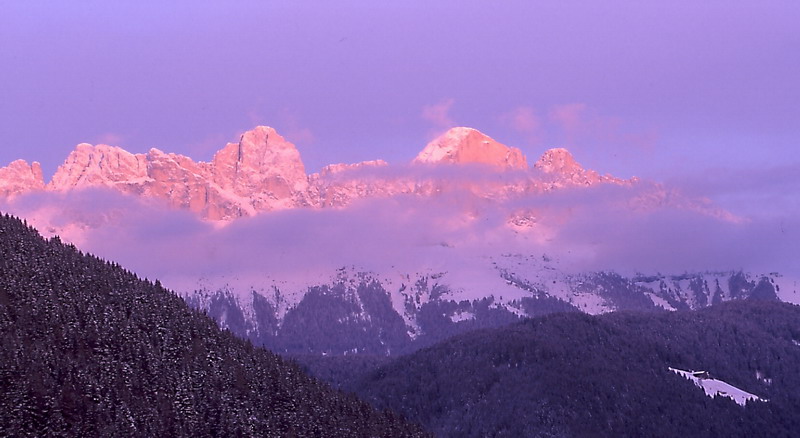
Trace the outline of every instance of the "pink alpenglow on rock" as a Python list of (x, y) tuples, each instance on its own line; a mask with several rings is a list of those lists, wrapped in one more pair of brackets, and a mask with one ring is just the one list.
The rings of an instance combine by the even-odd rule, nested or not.
[(0, 197), (11, 197), (33, 191), (45, 189), (45, 185), (40, 164), (37, 161), (30, 164), (23, 160), (16, 160), (6, 167), (0, 168)]
[(501, 144), (490, 137), (475, 129), (464, 127), (457, 127), (449, 130), (439, 137), (430, 142), (417, 156), (414, 161), (415, 163), (434, 164), (442, 163), (455, 164), (467, 164), (472, 163), (488, 165), (503, 169), (510, 169), (523, 170), (528, 168), (525, 156), (519, 149)]
[[(146, 154), (132, 154), (116, 146), (79, 144), (58, 169), (46, 189), (54, 191), (65, 191), (93, 187), (111, 188), (124, 193), (163, 199), (174, 207), (189, 209), (211, 220), (228, 220), (243, 216), (251, 216), (261, 211), (284, 209), (310, 205), (308, 198), (308, 180), (298, 150), (270, 127), (260, 126), (243, 134), (238, 143), (230, 143), (218, 152), (210, 163), (193, 161), (190, 157), (152, 149)], [(25, 162), (14, 163), (4, 170), (0, 195), (7, 196), (45, 187), (38, 163), (30, 170)]]
[(620, 184), (625, 183), (625, 181), (609, 175), (601, 175), (597, 172), (593, 170), (586, 170), (575, 160), (573, 156), (567, 149), (561, 148), (554, 148), (546, 151), (533, 167), (540, 171), (552, 180), (551, 182), (557, 186), (590, 186), (599, 183), (611, 183)]
[(148, 178), (147, 173), (147, 157), (143, 154), (133, 154), (115, 146), (101, 145), (94, 146), (86, 143), (81, 143), (70, 154), (64, 163), (57, 170), (47, 188), (52, 190), (61, 191), (89, 187), (105, 187), (116, 188), (128, 193), (133, 185), (139, 184)]
[[(227, 221), (271, 211), (304, 208), (344, 208), (359, 200), (388, 198), (400, 195), (411, 195), (417, 198), (461, 194), (494, 203), (532, 197), (555, 190), (601, 185), (636, 186), (636, 179), (624, 180), (583, 168), (565, 148), (549, 149), (529, 170), (526, 158), (519, 149), (501, 144), (476, 129), (461, 127), (451, 129), (425, 146), (411, 164), (427, 164), (429, 167), (392, 167), (381, 159), (351, 164), (332, 164), (311, 175), (306, 174), (304, 164), (296, 147), (270, 127), (259, 126), (242, 134), (238, 142), (229, 143), (216, 153), (210, 162), (197, 162), (187, 156), (151, 149), (147, 154), (134, 154), (115, 146), (79, 144), (57, 170), (49, 184), (45, 184), (40, 165), (19, 160), (0, 170), (0, 198), (11, 198), (36, 190), (66, 192), (88, 188), (104, 188), (139, 197), (163, 201), (171, 207), (191, 211), (208, 220)], [(664, 192), (663, 186), (638, 184), (639, 189), (628, 202), (632, 211), (654, 211), (668, 206), (730, 221), (729, 214), (706, 200), (692, 199), (673, 192)], [(516, 213), (510, 216), (515, 224), (534, 224), (533, 215)], [(473, 169), (469, 165), (483, 165), (485, 170)]]
[(253, 211), (284, 209), (308, 203), (305, 195), (308, 188), (308, 179), (299, 152), (294, 145), (283, 138), (272, 127), (260, 126), (243, 134), (238, 143), (229, 143), (215, 155), (212, 162), (213, 174), (213, 182), (223, 190), (243, 198), (250, 198), (249, 204)]

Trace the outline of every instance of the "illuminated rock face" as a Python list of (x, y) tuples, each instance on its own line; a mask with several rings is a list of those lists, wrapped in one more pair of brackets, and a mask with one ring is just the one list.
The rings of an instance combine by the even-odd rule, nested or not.
[[(67, 191), (92, 187), (110, 188), (126, 194), (161, 199), (174, 207), (193, 211), (210, 220), (229, 220), (266, 211), (300, 208), (342, 208), (359, 199), (389, 197), (397, 195), (433, 196), (445, 192), (467, 192), (480, 198), (498, 200), (566, 187), (594, 185), (600, 183), (627, 184), (631, 182), (583, 169), (566, 149), (550, 149), (538, 160), (530, 171), (525, 157), (519, 149), (506, 146), (472, 128), (453, 128), (427, 145), (413, 161), (411, 166), (390, 169), (384, 160), (375, 160), (352, 164), (333, 164), (325, 167), (318, 173), (307, 175), (297, 148), (270, 127), (260, 126), (244, 133), (236, 143), (229, 143), (216, 153), (210, 162), (196, 162), (189, 157), (153, 149), (145, 154), (133, 154), (115, 146), (79, 144), (58, 169), (49, 184), (45, 184), (38, 162), (30, 165), (20, 160), (0, 170), (0, 197), (11, 197), (34, 190)], [(436, 170), (441, 166), (472, 165), (477, 171), (458, 172), (454, 175)]]
[(58, 169), (48, 186), (49, 190), (62, 191), (88, 187), (102, 186), (119, 189), (124, 192), (136, 192), (137, 186), (147, 179), (147, 157), (143, 154), (132, 154), (118, 147), (103, 145), (93, 146), (89, 144), (83, 143), (77, 146)]
[(16, 160), (5, 167), (0, 169), (0, 197), (12, 197), (32, 191), (44, 189), (44, 181), (40, 164), (37, 161), (30, 164), (23, 160)]
[(402, 178), (383, 176), (374, 171), (389, 166), (385, 160), (372, 160), (351, 164), (333, 164), (323, 167), (319, 173), (309, 175), (309, 198), (314, 200), (314, 205), (320, 207), (345, 207), (355, 200), (373, 197), (387, 197), (402, 193), (413, 193), (413, 186), (409, 186)]
[(601, 175), (597, 172), (593, 170), (586, 170), (577, 162), (569, 151), (563, 148), (554, 148), (546, 151), (533, 167), (541, 172), (543, 176), (542, 180), (558, 187), (569, 186), (589, 186), (600, 183), (609, 183), (622, 184), (627, 182), (609, 175)]
[(439, 137), (430, 142), (417, 156), (413, 162), (424, 164), (438, 164), (442, 163), (453, 164), (483, 164), (502, 169), (513, 169), (522, 170), (527, 169), (527, 162), (525, 157), (519, 149), (506, 146), (498, 142), (477, 130), (472, 128), (459, 127), (451, 129)]
[[(53, 191), (65, 191), (90, 187), (103, 187), (115, 189), (125, 193), (165, 199), (172, 206), (191, 210), (213, 220), (224, 220), (253, 215), (257, 212), (311, 205), (308, 199), (308, 180), (298, 150), (271, 128), (261, 126), (243, 134), (238, 143), (230, 143), (217, 153), (210, 163), (194, 161), (188, 157), (152, 149), (146, 154), (132, 154), (118, 147), (99, 145), (79, 144), (59, 168), (46, 188)], [(2, 178), (5, 195), (33, 190), (26, 185), (19, 189), (12, 177)], [(16, 162), (3, 170), (3, 175), (20, 172)], [(41, 184), (30, 187), (45, 188), (40, 175)]]
[(307, 205), (308, 179), (299, 153), (294, 145), (283, 138), (272, 128), (261, 126), (242, 135), (239, 143), (229, 143), (215, 155), (212, 162), (213, 182), (224, 192), (237, 197), (250, 199), (245, 206), (251, 213), (260, 211), (291, 208)]

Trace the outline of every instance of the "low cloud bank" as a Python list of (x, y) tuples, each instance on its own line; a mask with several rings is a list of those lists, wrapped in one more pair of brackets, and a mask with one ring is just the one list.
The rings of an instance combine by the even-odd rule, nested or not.
[[(483, 200), (466, 191), (455, 191), (431, 197), (399, 196), (393, 198), (362, 200), (345, 209), (300, 209), (265, 213), (255, 217), (237, 220), (224, 226), (201, 220), (189, 212), (172, 210), (157, 201), (140, 199), (104, 190), (86, 190), (63, 194), (42, 193), (25, 196), (0, 206), (3, 210), (27, 219), (45, 235), (58, 234), (81, 249), (115, 261), (147, 278), (181, 279), (269, 275), (275, 277), (305, 276), (310, 272), (352, 265), (364, 269), (415, 267), (432, 247), (474, 256), (506, 253), (545, 254), (559, 258), (573, 270), (613, 270), (625, 273), (638, 272), (680, 273), (690, 271), (742, 269), (759, 273), (778, 271), (796, 278), (800, 272), (796, 244), (800, 239), (800, 211), (788, 196), (779, 198), (790, 205), (772, 205), (770, 214), (745, 216), (746, 220), (734, 223), (669, 205), (645, 209), (632, 208), (631, 200), (645, 195), (650, 186), (619, 187), (609, 186), (565, 190), (504, 201)], [(725, 196), (768, 197), (784, 189), (787, 178), (754, 176), (752, 186), (740, 181), (734, 186), (712, 183), (705, 187), (712, 196), (726, 190)], [(696, 193), (704, 187), (695, 181), (693, 186)], [(741, 212), (750, 212), (745, 204)]]

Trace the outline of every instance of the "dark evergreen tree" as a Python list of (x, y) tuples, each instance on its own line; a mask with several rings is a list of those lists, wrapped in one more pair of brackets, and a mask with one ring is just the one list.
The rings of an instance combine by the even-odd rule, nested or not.
[(45, 240), (33, 229), (15, 218), (4, 216), (0, 218), (0, 436), (19, 437), (76, 436), (211, 437), (219, 436), (423, 436), (424, 432), (391, 413), (376, 411), (361, 401), (310, 378), (296, 366), (219, 328), (209, 316), (190, 309), (181, 298), (155, 283), (143, 280), (113, 264), (83, 253), (56, 238)]
[[(598, 317), (574, 312), (550, 315), (497, 329), (486, 329), (464, 334), (366, 371), (361, 377), (327, 371), (326, 377), (344, 376), (339, 384), (356, 392), (379, 408), (392, 408), (443, 436), (466, 437), (499, 436), (654, 436), (662, 437), (709, 436), (797, 436), (800, 423), (800, 307), (775, 301), (739, 300), (696, 311), (664, 312), (616, 312)], [(770, 401), (750, 401), (743, 407), (724, 397), (709, 398), (690, 381), (670, 371), (667, 367), (708, 370), (713, 376)]]

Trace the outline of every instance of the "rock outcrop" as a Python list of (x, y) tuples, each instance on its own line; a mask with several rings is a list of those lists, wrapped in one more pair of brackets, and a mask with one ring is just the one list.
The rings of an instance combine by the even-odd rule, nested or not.
[(246, 206), (254, 212), (290, 208), (309, 205), (307, 197), (308, 179), (299, 153), (294, 145), (287, 141), (272, 128), (260, 126), (243, 134), (238, 143), (229, 143), (215, 155), (212, 162), (213, 182), (223, 191), (235, 197), (249, 199)]
[(613, 183), (620, 184), (625, 183), (625, 181), (609, 175), (601, 175), (597, 172), (593, 170), (586, 170), (578, 163), (567, 149), (561, 148), (554, 148), (546, 151), (533, 167), (541, 172), (544, 177), (542, 180), (555, 187), (573, 186), (589, 186), (600, 183)]
[[(308, 197), (308, 179), (298, 151), (293, 144), (287, 141), (272, 128), (260, 126), (243, 134), (238, 143), (230, 143), (218, 152), (211, 162), (196, 162), (189, 157), (153, 149), (146, 154), (132, 154), (118, 147), (99, 145), (79, 144), (57, 171), (46, 189), (54, 191), (65, 191), (90, 187), (106, 187), (130, 194), (148, 196), (165, 200), (172, 206), (191, 210), (213, 220), (228, 220), (243, 216), (252, 216), (258, 212), (312, 205)], [(11, 182), (20, 178), (1, 178), (9, 187), (6, 195), (23, 191)], [(5, 172), (24, 173), (16, 161)], [(40, 188), (45, 186), (39, 169)]]
[(40, 164), (37, 161), (30, 164), (23, 160), (16, 160), (6, 167), (0, 168), (0, 197), (12, 197), (29, 192), (44, 189), (45, 185)]
[(132, 154), (118, 147), (103, 145), (94, 146), (83, 142), (77, 146), (58, 169), (48, 185), (48, 189), (58, 191), (66, 191), (80, 188), (102, 186), (117, 189), (124, 192), (140, 193), (138, 188), (148, 178), (147, 171), (147, 160), (145, 154)]

